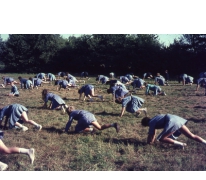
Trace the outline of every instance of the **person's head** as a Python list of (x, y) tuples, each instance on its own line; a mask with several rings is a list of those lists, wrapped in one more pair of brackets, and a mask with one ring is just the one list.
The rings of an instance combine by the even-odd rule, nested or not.
[(144, 117), (141, 121), (142, 126), (146, 126), (144, 127), (149, 126), (149, 121), (150, 123), (151, 118), (147, 117)]
[(100, 79), (97, 77), (96, 80), (97, 81)]
[(82, 90), (80, 88), (78, 91), (78, 94), (82, 94)]
[(75, 107), (73, 106), (69, 106), (66, 110), (66, 111), (68, 114), (68, 116), (71, 112), (75, 110)]
[(165, 70), (165, 73), (168, 73), (168, 70)]
[(160, 73), (157, 73), (157, 76), (160, 76)]
[(112, 93), (112, 90), (111, 89), (107, 89), (107, 93), (110, 94)]
[(2, 79), (6, 78), (4, 77), (6, 76), (2, 76)]
[(32, 81), (32, 78), (30, 76), (29, 80)]
[(144, 81), (144, 85), (146, 88), (148, 84), (145, 82)]
[(17, 78), (20, 80), (23, 78), (20, 76)]
[(46, 94), (47, 96), (48, 90), (47, 89), (43, 89), (42, 93), (42, 97), (44, 101)]

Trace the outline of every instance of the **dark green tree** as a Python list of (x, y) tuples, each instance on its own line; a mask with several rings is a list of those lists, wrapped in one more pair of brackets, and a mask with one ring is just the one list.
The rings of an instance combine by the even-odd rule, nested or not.
[(24, 72), (31, 73), (29, 72), (48, 71), (51, 67), (51, 66), (53, 59), (60, 49), (65, 45), (65, 41), (60, 35), (46, 34), (11, 34), (13, 35), (9, 35), (9, 37), (6, 43), (6, 49), (3, 54), (3, 57), (2, 61), (5, 63), (7, 70), (17, 72)]

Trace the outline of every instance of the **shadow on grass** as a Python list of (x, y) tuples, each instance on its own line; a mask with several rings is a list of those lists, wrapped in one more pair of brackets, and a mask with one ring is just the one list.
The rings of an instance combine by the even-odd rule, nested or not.
[(75, 98), (77, 99), (72, 99), (64, 97), (63, 100), (75, 101), (79, 101), (79, 99)]
[(194, 108), (199, 108), (206, 109), (206, 107), (202, 106), (194, 106)]
[(31, 106), (27, 106), (27, 108), (32, 109), (38, 109), (48, 110), (50, 109), (41, 108), (43, 107), (39, 107), (33, 106), (35, 107)]
[(103, 141), (108, 143), (109, 142), (116, 144), (122, 144), (123, 142), (124, 145), (128, 145), (141, 146), (145, 146), (148, 144), (146, 142), (142, 142), (137, 140), (133, 138), (118, 139), (116, 138), (107, 138)]
[(206, 119), (202, 118), (203, 119), (190, 118), (186, 120), (191, 121), (193, 121), (195, 123), (205, 123), (206, 121)]
[(111, 112), (112, 113), (108, 113), (104, 111), (103, 112), (99, 112), (95, 113), (95, 115), (99, 115), (110, 116), (119, 116), (119, 113), (115, 113)]
[(41, 129), (45, 130), (50, 133), (66, 134), (71, 135), (80, 135), (85, 136), (90, 135), (94, 136), (92, 135), (100, 135), (101, 134), (101, 130), (99, 133), (99, 131), (95, 131), (94, 133), (79, 133), (72, 130), (73, 131), (64, 132), (64, 129), (58, 129), (54, 127), (44, 128), (44, 127)]
[(58, 129), (54, 127), (51, 127), (47, 128), (43, 127), (42, 129), (48, 131), (46, 132), (55, 133), (61, 134), (66, 133), (62, 130), (64, 129)]

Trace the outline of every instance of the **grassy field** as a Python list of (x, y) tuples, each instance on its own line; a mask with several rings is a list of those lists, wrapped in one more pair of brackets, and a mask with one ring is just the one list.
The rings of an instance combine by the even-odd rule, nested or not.
[[(105, 102), (101, 102), (99, 98), (94, 102), (84, 102), (78, 99), (77, 89), (69, 90), (66, 95), (65, 90), (57, 91), (55, 85), (47, 84), (37, 90), (20, 90), (20, 85), (16, 85), (19, 89), (20, 93), (20, 97), (9, 97), (4, 95), (10, 93), (10, 85), (4, 89), (0, 89), (0, 106), (3, 107), (9, 104), (18, 103), (26, 106), (29, 110), (28, 117), (44, 126), (40, 132), (35, 131), (31, 125), (25, 124), (30, 130), (24, 132), (14, 129), (4, 130), (4, 143), (8, 146), (15, 146), (29, 148), (33, 147), (36, 151), (36, 157), (33, 165), (30, 165), (29, 160), (27, 156), (14, 154), (10, 155), (4, 155), (0, 154), (0, 161), (7, 163), (9, 167), (8, 171), (202, 171), (206, 170), (206, 146), (196, 142), (181, 135), (178, 140), (187, 143), (185, 150), (175, 146), (157, 142), (153, 145), (147, 145), (146, 143), (148, 128), (142, 127), (140, 123), (143, 116), (143, 112), (138, 118), (133, 114), (126, 112), (122, 118), (119, 117), (121, 106), (112, 102), (112, 96), (106, 92), (108, 85), (96, 84), (95, 77), (91, 77), (86, 83), (95, 85), (97, 94), (104, 95)], [(133, 94), (145, 99), (144, 107), (148, 107), (148, 115), (152, 117), (160, 113), (164, 114), (168, 113), (180, 116), (189, 120), (187, 125), (192, 132), (206, 139), (206, 127), (205, 122), (206, 110), (204, 89), (200, 88), (197, 94), (195, 90), (196, 85), (188, 86), (190, 85), (183, 86), (175, 81), (170, 81), (171, 86), (166, 86), (161, 88), (167, 93), (167, 96), (145, 96), (143, 91), (139, 91)], [(110, 128), (92, 135), (67, 133), (62, 133), (68, 120), (68, 115), (59, 111), (42, 109), (43, 101), (41, 97), (41, 92), (45, 87), (52, 92), (61, 96), (68, 105), (73, 105), (78, 109), (83, 109), (94, 113), (100, 124), (119, 122), (121, 131), (117, 134), (114, 128)], [(33, 77), (33, 74), (3, 74), (12, 77), (17, 80), (20, 75), (26, 78)], [(70, 130), (74, 130), (76, 123), (74, 120)]]

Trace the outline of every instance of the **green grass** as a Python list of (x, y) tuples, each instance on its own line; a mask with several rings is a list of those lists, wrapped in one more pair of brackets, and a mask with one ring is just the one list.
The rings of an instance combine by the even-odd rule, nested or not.
[[(17, 103), (24, 105), (29, 109), (28, 117), (33, 120), (42, 125), (43, 129), (39, 132), (35, 131), (31, 125), (25, 125), (30, 128), (27, 132), (22, 132), (15, 129), (4, 130), (5, 137), (3, 141), (8, 147), (15, 146), (29, 148), (33, 147), (36, 151), (36, 157), (33, 166), (29, 164), (28, 156), (15, 154), (9, 155), (4, 155), (0, 154), (0, 161), (7, 163), (9, 166), (9, 171), (204, 171), (206, 168), (206, 155), (205, 146), (189, 139), (182, 135), (178, 138), (189, 145), (183, 150), (175, 146), (157, 142), (152, 146), (146, 144), (148, 128), (142, 127), (140, 123), (143, 116), (143, 113), (137, 118), (132, 114), (126, 112), (122, 118), (118, 116), (121, 111), (121, 105), (113, 103), (111, 95), (106, 93), (107, 85), (96, 84), (95, 77), (93, 77), (85, 83), (93, 83), (96, 88), (95, 94), (105, 95), (105, 102), (101, 102), (98, 98), (95, 102), (84, 102), (78, 100), (78, 96), (77, 89), (70, 90), (65, 96), (64, 90), (56, 91), (56, 87), (48, 84), (38, 89), (31, 90), (21, 90), (18, 84), (20, 96), (11, 98), (3, 95), (10, 93), (10, 85), (4, 89), (0, 89), (0, 106), (4, 106), (8, 104)], [(147, 107), (149, 116), (152, 117), (160, 113), (169, 113), (178, 115), (189, 120), (187, 125), (191, 131), (200, 136), (206, 139), (205, 126), (205, 121), (206, 109), (204, 93), (204, 89), (200, 89), (195, 95), (195, 85), (191, 86), (182, 86), (173, 80), (170, 86), (161, 87), (167, 94), (167, 96), (145, 96), (143, 91), (138, 91), (136, 95), (145, 99), (145, 103), (142, 107)], [(63, 98), (68, 98), (65, 100), (68, 105), (73, 105), (78, 109), (84, 109), (94, 113), (100, 124), (119, 122), (121, 128), (119, 133), (117, 134), (114, 128), (110, 128), (94, 135), (76, 134), (65, 134), (60, 132), (65, 128), (69, 116), (58, 111), (41, 109), (43, 102), (41, 95), (42, 88), (47, 88), (52, 92), (59, 95)], [(18, 76), (29, 78), (34, 76), (34, 74), (3, 74), (13, 77), (18, 81)], [(74, 120), (71, 129), (73, 131), (76, 124)], [(158, 134), (162, 131), (158, 129)]]

